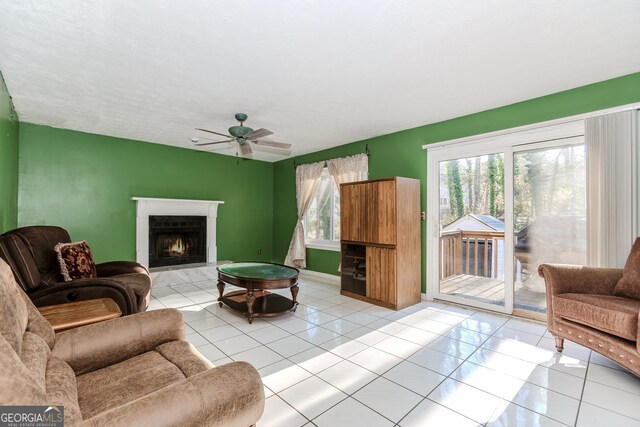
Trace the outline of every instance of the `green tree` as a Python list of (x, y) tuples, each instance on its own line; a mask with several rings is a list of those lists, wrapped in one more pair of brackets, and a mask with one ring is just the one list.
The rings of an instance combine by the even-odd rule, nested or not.
[(474, 168), (473, 163), (471, 158), (466, 158), (466, 177), (467, 199), (467, 204), (468, 212), (476, 212), (476, 207), (474, 204), (474, 195), (478, 190), (475, 186), (474, 175), (480, 171), (475, 171)]
[(447, 163), (447, 178), (450, 198), (451, 210), (455, 218), (459, 218), (463, 216), (465, 212), (462, 185), (458, 163), (457, 159)]
[(496, 192), (495, 217), (499, 219), (504, 220), (505, 209), (504, 192), (504, 155), (496, 155), (496, 182), (494, 187)]
[(487, 163), (488, 175), (488, 184), (489, 206), (489, 215), (496, 217), (497, 212), (496, 205), (496, 196), (498, 173), (498, 165), (494, 154), (489, 154)]

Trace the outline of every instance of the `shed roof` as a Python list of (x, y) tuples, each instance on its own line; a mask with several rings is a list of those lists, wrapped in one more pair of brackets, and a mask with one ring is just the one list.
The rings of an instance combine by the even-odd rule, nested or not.
[(474, 214), (467, 214), (444, 227), (444, 230), (460, 229), (465, 230), (463, 223), (471, 221), (483, 225), (495, 231), (504, 231), (505, 227), (504, 222), (490, 215)]

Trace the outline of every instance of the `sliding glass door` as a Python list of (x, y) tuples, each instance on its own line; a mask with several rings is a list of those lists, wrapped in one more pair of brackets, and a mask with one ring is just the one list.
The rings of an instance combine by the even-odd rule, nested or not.
[(505, 222), (504, 153), (491, 153), (476, 156), (439, 161), (439, 293), (459, 301), (484, 306), (493, 306), (505, 308)]
[(528, 317), (542, 317), (546, 311), (545, 283), (537, 274), (537, 266), (544, 262), (586, 264), (586, 166), (583, 136), (539, 142), (502, 144), (499, 148), (466, 148), (454, 146), (429, 153), (428, 190), (428, 275), (427, 290), (430, 297), (506, 313), (520, 312)]
[(514, 153), (513, 168), (514, 189), (513, 200), (514, 230), (514, 309), (537, 313), (546, 313), (545, 283), (543, 279), (537, 275), (537, 266), (543, 263), (561, 263), (585, 265), (587, 261), (586, 188), (586, 168), (585, 147), (581, 137), (560, 141), (569, 145), (532, 148), (528, 146), (517, 147), (518, 151)]

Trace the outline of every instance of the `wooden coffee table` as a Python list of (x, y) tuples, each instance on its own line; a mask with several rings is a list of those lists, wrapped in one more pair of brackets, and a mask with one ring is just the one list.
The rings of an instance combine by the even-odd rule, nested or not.
[[(220, 307), (224, 304), (230, 308), (244, 314), (251, 325), (254, 317), (274, 316), (282, 313), (295, 311), (297, 307), (298, 279), (299, 271), (295, 268), (279, 264), (259, 262), (238, 262), (228, 264), (218, 267), (219, 280), (217, 285), (220, 293), (219, 301)], [(270, 290), (291, 288), (292, 299), (268, 291)], [(225, 282), (245, 289), (224, 294)]]
[(117, 304), (111, 299), (107, 298), (102, 298), (61, 304), (48, 306), (38, 307), (38, 309), (43, 316), (52, 326), (55, 332), (59, 332), (64, 330), (112, 319), (121, 316), (121, 311)]

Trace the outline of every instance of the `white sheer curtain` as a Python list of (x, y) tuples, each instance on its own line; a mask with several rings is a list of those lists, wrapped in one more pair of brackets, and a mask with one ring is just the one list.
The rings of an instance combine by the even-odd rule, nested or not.
[(359, 154), (357, 155), (335, 159), (327, 160), (327, 167), (339, 191), (340, 184), (350, 182), (366, 180), (368, 176), (368, 156), (365, 154)]
[(632, 110), (585, 119), (585, 142), (587, 150), (587, 179), (588, 257), (590, 266), (623, 268), (637, 232), (638, 189), (636, 133), (636, 111)]
[(294, 231), (284, 263), (297, 268), (306, 268), (306, 253), (303, 220), (304, 216), (311, 206), (324, 166), (324, 162), (299, 165), (296, 169), (296, 190), (297, 212), (297, 219)]
[[(359, 154), (357, 155), (335, 159), (327, 160), (327, 166), (330, 174), (333, 178), (338, 190), (340, 189), (340, 184), (365, 180), (368, 178), (368, 156), (365, 154)], [(338, 271), (341, 271), (341, 262), (338, 266)]]

